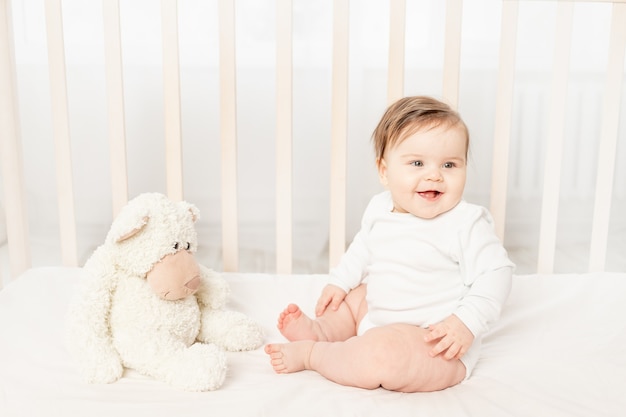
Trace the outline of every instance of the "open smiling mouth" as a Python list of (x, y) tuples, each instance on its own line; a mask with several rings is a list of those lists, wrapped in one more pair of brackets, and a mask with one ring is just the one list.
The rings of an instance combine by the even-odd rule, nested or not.
[(432, 190), (428, 190), (430, 191), (426, 191), (418, 192), (418, 194), (422, 197), (428, 199), (437, 199), (442, 193), (438, 191)]

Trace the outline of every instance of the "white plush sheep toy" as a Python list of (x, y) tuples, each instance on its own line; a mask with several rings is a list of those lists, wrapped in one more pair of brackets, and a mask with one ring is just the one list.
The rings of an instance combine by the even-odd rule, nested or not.
[(242, 313), (225, 309), (229, 291), (227, 283), (221, 275), (197, 263), (193, 255), (197, 248), (197, 236), (194, 223), (198, 217), (198, 208), (186, 202), (174, 202), (160, 193), (145, 193), (131, 200), (120, 212), (114, 221), (103, 245), (97, 248), (84, 266), (89, 280), (71, 304), (68, 314), (68, 348), (75, 358), (84, 377), (89, 383), (112, 383), (122, 376), (124, 368), (129, 368), (182, 389), (193, 391), (216, 390), (224, 383), (227, 370), (227, 351), (253, 350), (262, 344), (262, 333), (259, 325)]

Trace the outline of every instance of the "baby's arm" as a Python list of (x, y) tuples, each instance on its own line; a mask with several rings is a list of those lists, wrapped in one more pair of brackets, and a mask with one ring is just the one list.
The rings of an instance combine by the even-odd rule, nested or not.
[(329, 306), (332, 310), (337, 310), (348, 293), (362, 283), (364, 277), (363, 272), (365, 269), (369, 256), (367, 249), (363, 241), (362, 232), (359, 232), (336, 267), (331, 270), (328, 283), (324, 288), (316, 304), (315, 313), (319, 318), (326, 310)]
[(478, 216), (468, 223), (468, 227), (465, 232), (460, 234), (460, 263), (462, 273), (466, 276), (464, 282), (467, 287), (467, 292), (461, 300), (454, 313), (441, 322), (430, 326), (430, 331), (425, 338), (426, 342), (438, 341), (429, 354), (435, 356), (444, 353), (443, 357), (447, 359), (460, 358), (467, 352), (475, 338), (481, 337), (489, 328), (489, 324), (498, 318), (502, 307), (510, 291), (512, 274), (514, 266), (508, 258), (504, 249), (494, 232), (491, 218), (487, 210), (481, 210)]
[(426, 342), (440, 340), (430, 352), (431, 356), (436, 356), (445, 351), (444, 359), (461, 358), (471, 346), (475, 337), (481, 336), (488, 328), (488, 324), (498, 318), (500, 310), (510, 291), (512, 267), (503, 267), (493, 271), (488, 272), (477, 278), (455, 312), (443, 321), (433, 325), (429, 326), (430, 331), (425, 337)]
[(339, 287), (332, 284), (327, 284), (324, 288), (321, 295), (318, 300), (315, 308), (315, 312), (316, 316), (320, 317), (329, 306), (333, 311), (338, 309), (341, 303), (345, 298), (348, 293)]
[(321, 316), (326, 310), (330, 306), (332, 310), (337, 310), (342, 302), (350, 291), (360, 285), (363, 281), (366, 268), (370, 261), (370, 256), (368, 247), (365, 242), (368, 233), (371, 226), (371, 220), (377, 213), (388, 209), (386, 203), (388, 198), (380, 194), (372, 198), (365, 211), (361, 223), (361, 227), (346, 251), (342, 256), (339, 262), (335, 267), (331, 269), (329, 276), (329, 284), (324, 288), (320, 297), (316, 305), (315, 312), (316, 316)]

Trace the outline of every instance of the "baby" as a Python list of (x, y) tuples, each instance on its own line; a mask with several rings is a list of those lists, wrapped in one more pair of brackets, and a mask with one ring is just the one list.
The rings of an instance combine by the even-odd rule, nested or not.
[(501, 308), (509, 293), (514, 266), (494, 232), (491, 216), (485, 208), (463, 201), (470, 134), (460, 116), (447, 105), (430, 97), (416, 96), (400, 99), (388, 108), (373, 134), (377, 168), (381, 182), (387, 190), (373, 197), (364, 213), (360, 230), (336, 267), (330, 271), (329, 282), (324, 288), (315, 308), (316, 319), (306, 316), (298, 306), (291, 304), (278, 317), (278, 328), (290, 343), (268, 345), (264, 348), (276, 373), (289, 373), (308, 369), (340, 384), (370, 389), (381, 387), (402, 392), (435, 391), (455, 385), (469, 377), (479, 357), (481, 337), (499, 316)]

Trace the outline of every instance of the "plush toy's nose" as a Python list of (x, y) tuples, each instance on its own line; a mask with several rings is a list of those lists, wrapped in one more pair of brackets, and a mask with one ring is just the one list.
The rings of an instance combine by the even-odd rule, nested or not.
[(199, 288), (200, 284), (200, 278), (199, 276), (195, 276), (195, 277), (188, 281), (185, 285), (185, 287), (193, 291), (195, 291)]
[(201, 284), (200, 271), (199, 267), (192, 254), (183, 249), (173, 254), (167, 255), (160, 260), (146, 276), (148, 283), (157, 294), (162, 298), (168, 300), (177, 300), (193, 294), (198, 290)]

